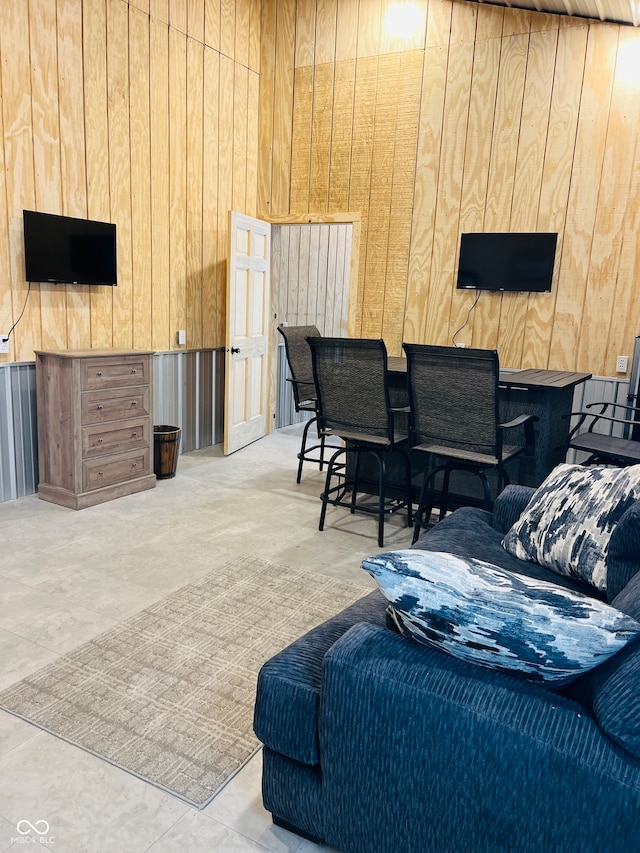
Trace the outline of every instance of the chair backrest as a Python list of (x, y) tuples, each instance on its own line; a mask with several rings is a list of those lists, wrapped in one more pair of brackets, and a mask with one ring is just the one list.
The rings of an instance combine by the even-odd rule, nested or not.
[(308, 343), (311, 349), (314, 377), (318, 396), (317, 403), (318, 416), (321, 429), (331, 429), (340, 434), (342, 429), (354, 434), (369, 435), (389, 439), (393, 438), (389, 399), (387, 364), (387, 351), (383, 340), (321, 337), (308, 337)]
[(295, 407), (298, 412), (301, 404), (315, 402), (316, 395), (311, 356), (311, 351), (306, 340), (308, 336), (319, 336), (320, 332), (315, 325), (295, 326), (285, 326), (279, 325), (278, 330), (284, 338), (286, 355), (291, 375)]
[(497, 351), (493, 350), (410, 344), (403, 345), (407, 358), (407, 378), (411, 417), (411, 444), (436, 443), (446, 447), (496, 455), (498, 447), (498, 398), (499, 364)]

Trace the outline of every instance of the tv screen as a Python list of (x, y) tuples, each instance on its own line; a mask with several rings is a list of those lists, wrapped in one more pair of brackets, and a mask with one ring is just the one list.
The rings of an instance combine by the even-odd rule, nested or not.
[(557, 239), (557, 233), (538, 232), (534, 233), (462, 233), (461, 238), (457, 288), (513, 292), (549, 292), (551, 288)]
[(23, 215), (26, 280), (32, 282), (113, 285), (117, 285), (116, 228), (115, 224), (24, 210)]

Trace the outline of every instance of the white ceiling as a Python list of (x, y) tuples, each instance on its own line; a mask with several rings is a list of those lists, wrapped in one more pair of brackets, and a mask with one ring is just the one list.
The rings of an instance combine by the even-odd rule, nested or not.
[(535, 11), (568, 15), (636, 26), (640, 26), (640, 0), (471, 0), (471, 2), (485, 2), (490, 4)]

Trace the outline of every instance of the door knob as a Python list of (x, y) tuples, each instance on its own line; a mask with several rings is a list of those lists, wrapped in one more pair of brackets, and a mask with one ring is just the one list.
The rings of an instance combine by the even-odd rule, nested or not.
[(231, 350), (231, 354), (238, 353), (240, 353), (240, 349), (232, 346), (230, 352)]

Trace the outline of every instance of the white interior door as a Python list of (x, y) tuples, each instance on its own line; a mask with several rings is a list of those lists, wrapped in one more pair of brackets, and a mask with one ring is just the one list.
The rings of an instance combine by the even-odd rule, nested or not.
[(226, 349), (224, 454), (229, 454), (264, 436), (266, 432), (268, 411), (268, 344), (270, 324), (270, 255), (271, 227), (269, 223), (232, 211), (230, 215), (230, 246), (227, 283), (227, 324)]

